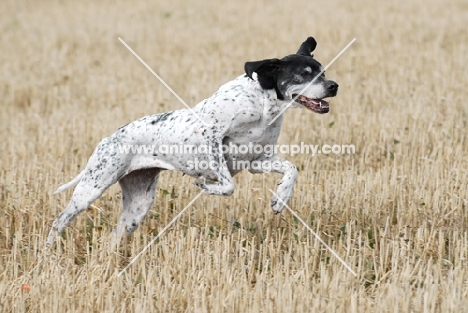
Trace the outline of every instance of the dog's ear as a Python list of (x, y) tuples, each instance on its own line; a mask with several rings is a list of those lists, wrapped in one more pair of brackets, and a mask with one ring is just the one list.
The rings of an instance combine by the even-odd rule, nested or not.
[(276, 58), (272, 59), (268, 59), (259, 61), (251, 62), (246, 62), (244, 68), (247, 75), (249, 77), (252, 79), (252, 75), (254, 72), (257, 73), (258, 80), (263, 89), (271, 89), (276, 87), (277, 77), (279, 72), (281, 68), (282, 61)]
[(299, 49), (296, 54), (308, 56), (312, 55), (311, 54), (315, 49), (317, 45), (317, 44), (316, 40), (312, 37), (308, 37), (307, 40), (302, 43)]

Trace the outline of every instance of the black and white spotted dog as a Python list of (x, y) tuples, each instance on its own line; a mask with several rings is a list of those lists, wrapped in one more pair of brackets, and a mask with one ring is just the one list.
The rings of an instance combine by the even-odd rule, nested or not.
[[(78, 214), (82, 212), (110, 186), (119, 181), (122, 191), (123, 211), (113, 234), (118, 238), (131, 233), (139, 226), (154, 202), (155, 190), (159, 175), (164, 170), (176, 170), (197, 178), (195, 184), (207, 194), (218, 195), (231, 195), (235, 188), (233, 176), (240, 171), (235, 165), (239, 161), (266, 161), (277, 165), (265, 170), (249, 168), (251, 174), (272, 171), (284, 175), (278, 184), (277, 195), (282, 201), (273, 196), (271, 203), (274, 213), (280, 213), (292, 194), (295, 181), (298, 173), (294, 165), (274, 154), (267, 156), (263, 153), (223, 152), (222, 146), (258, 145), (262, 146), (275, 145), (279, 135), (283, 117), (278, 115), (289, 105), (293, 107), (303, 107), (320, 114), (329, 112), (329, 103), (322, 99), (337, 95), (338, 84), (324, 77), (322, 65), (310, 55), (317, 45), (313, 37), (309, 37), (300, 47), (297, 53), (278, 59), (270, 59), (245, 63), (245, 74), (223, 85), (215, 94), (196, 105), (192, 111), (185, 109), (144, 117), (118, 129), (115, 133), (101, 141), (90, 158), (85, 169), (70, 182), (58, 188), (57, 193), (76, 186), (71, 200), (64, 211), (55, 219), (46, 243), (51, 244), (55, 238)], [(185, 144), (197, 147), (203, 145), (210, 146), (211, 150), (200, 153), (162, 153), (153, 151), (146, 153), (122, 153), (122, 145), (151, 145), (156, 146)], [(194, 160), (209, 162), (216, 165), (202, 170), (194, 165)]]

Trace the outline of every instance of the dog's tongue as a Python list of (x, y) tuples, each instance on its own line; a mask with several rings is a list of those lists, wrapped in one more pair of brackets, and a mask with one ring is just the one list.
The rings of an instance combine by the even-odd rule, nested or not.
[(328, 102), (322, 99), (323, 100), (313, 99), (309, 99), (309, 101), (313, 103), (315, 105), (317, 105), (321, 107), (324, 106), (328, 106), (329, 104)]
[(329, 106), (329, 103), (326, 101), (322, 99), (314, 99), (308, 98), (302, 95), (301, 95), (297, 98), (301, 101), (305, 103), (309, 106), (317, 106), (320, 108), (324, 107), (325, 106)]

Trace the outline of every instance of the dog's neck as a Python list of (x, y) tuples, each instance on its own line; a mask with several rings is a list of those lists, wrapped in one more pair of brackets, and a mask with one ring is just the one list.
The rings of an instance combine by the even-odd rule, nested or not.
[(259, 77), (257, 73), (254, 72), (252, 75), (252, 79), (258, 82), (262, 88), (266, 90), (273, 89), (275, 90), (276, 94), (278, 100), (284, 100), (284, 96), (281, 93), (277, 85), (276, 84), (272, 87), (268, 85), (266, 85), (266, 83), (262, 81), (261, 77)]
[[(274, 88), (266, 89), (262, 87), (260, 82), (258, 81), (258, 77), (256, 73), (253, 73), (252, 78), (258, 86), (257, 88), (261, 89), (266, 96), (266, 98), (262, 101), (263, 109), (264, 114), (272, 114), (270, 113), (278, 114), (283, 111), (287, 107), (291, 107), (291, 100), (285, 100), (279, 91), (278, 87)], [(249, 79), (251, 78), (246, 78)]]

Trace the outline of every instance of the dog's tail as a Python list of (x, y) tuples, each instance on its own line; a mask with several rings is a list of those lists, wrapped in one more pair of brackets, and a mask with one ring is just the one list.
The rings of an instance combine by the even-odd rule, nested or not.
[(55, 194), (60, 193), (73, 187), (77, 185), (85, 174), (85, 170), (84, 170), (79, 174), (71, 181), (65, 184), (60, 186), (54, 193)]

